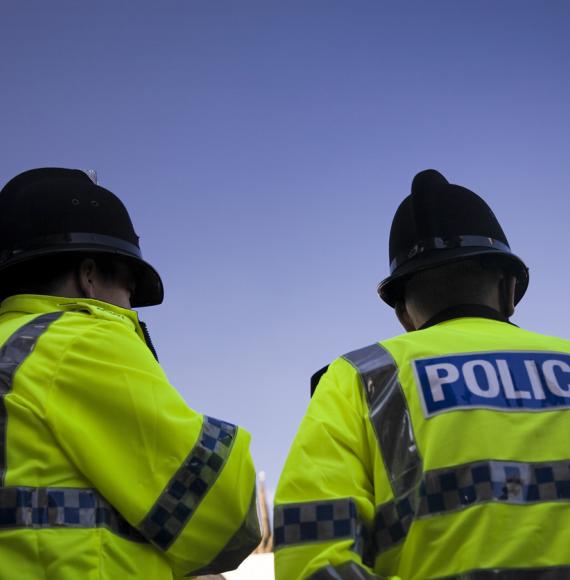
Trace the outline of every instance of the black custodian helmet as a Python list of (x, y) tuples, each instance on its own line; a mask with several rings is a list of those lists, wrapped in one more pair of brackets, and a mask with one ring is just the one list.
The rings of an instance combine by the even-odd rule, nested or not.
[(414, 274), (420, 271), (468, 258), (492, 259), (503, 269), (516, 277), (515, 304), (520, 301), (527, 289), (529, 280), (528, 269), (521, 259), (512, 253), (506, 237), (495, 215), (483, 199), (473, 192), (459, 185), (450, 184), (440, 172), (430, 169), (418, 173), (413, 181), (410, 195), (404, 199), (397, 210), (392, 223), (389, 245), (390, 275), (377, 286), (380, 297), (392, 307), (402, 298), (406, 281)]
[(136, 288), (131, 300), (132, 307), (139, 307), (161, 304), (164, 294), (161, 278), (154, 268), (143, 260), (139, 245), (139, 240), (125, 206), (112, 192), (95, 184), (87, 174), (81, 170), (58, 168), (39, 168), (26, 171), (11, 179), (0, 192), (0, 275), (6, 276), (11, 267), (33, 260), (65, 253), (83, 253), (112, 255), (120, 258), (132, 267), (136, 278)]

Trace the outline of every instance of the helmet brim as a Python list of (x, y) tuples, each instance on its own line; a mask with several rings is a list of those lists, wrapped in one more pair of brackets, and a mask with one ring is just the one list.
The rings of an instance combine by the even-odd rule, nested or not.
[(9, 260), (0, 265), (0, 274), (5, 274), (12, 268), (22, 264), (50, 256), (69, 254), (86, 254), (95, 255), (99, 254), (118, 258), (126, 263), (133, 271), (135, 278), (135, 289), (131, 297), (131, 307), (137, 308), (162, 304), (164, 297), (164, 290), (162, 281), (160, 276), (153, 266), (141, 258), (123, 250), (90, 244), (84, 244), (66, 245), (62, 244), (29, 250), (10, 256)]
[(460, 247), (447, 249), (420, 256), (401, 265), (388, 277), (378, 284), (377, 291), (381, 299), (394, 309), (397, 302), (403, 299), (406, 281), (413, 275), (421, 271), (466, 259), (478, 257), (494, 259), (507, 271), (516, 277), (515, 298), (515, 306), (522, 299), (528, 287), (529, 279), (528, 268), (520, 258), (514, 254), (487, 247)]

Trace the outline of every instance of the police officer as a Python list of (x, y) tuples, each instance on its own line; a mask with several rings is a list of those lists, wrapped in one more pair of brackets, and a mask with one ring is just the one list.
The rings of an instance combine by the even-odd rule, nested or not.
[(0, 193), (0, 317), (0, 576), (1, 580), (56, 580), (141, 578), (155, 580), (218, 572), (235, 568), (260, 541), (255, 504), (255, 474), (249, 451), (250, 434), (230, 423), (202, 415), (189, 408), (169, 382), (154, 356), (148, 335), (131, 307), (158, 305), (163, 299), (162, 281), (154, 268), (142, 259), (138, 239), (125, 207), (114, 194), (92, 182), (84, 172), (69, 169), (47, 168), (28, 170), (8, 182)]
[(522, 330), (508, 321), (528, 285), (527, 267), (511, 251), (503, 230), (488, 205), (472, 191), (449, 183), (440, 173), (429, 169), (415, 176), (411, 193), (396, 211), (390, 234), (390, 276), (379, 285), (379, 296), (393, 308), (408, 333), (351, 352), (333, 362), (322, 376), (295, 439), (278, 486), (274, 523), (277, 580), (348, 580), (381, 578), (542, 579), (570, 579), (570, 342)]

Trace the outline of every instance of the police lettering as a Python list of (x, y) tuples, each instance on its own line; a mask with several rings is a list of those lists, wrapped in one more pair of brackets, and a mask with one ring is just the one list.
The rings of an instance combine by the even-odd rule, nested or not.
[(570, 355), (559, 353), (537, 352), (498, 352), (447, 356), (414, 361), (416, 380), (427, 416), (452, 409), (479, 408), (496, 408), (508, 410), (544, 410), (563, 407), (570, 407)]

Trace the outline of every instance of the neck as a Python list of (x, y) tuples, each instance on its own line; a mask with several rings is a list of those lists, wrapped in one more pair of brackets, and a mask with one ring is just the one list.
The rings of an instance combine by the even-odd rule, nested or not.
[(472, 317), (485, 318), (510, 323), (509, 319), (502, 313), (498, 310), (488, 305), (480, 304), (461, 304), (448, 307), (434, 315), (424, 320), (417, 328), (419, 330), (427, 328), (448, 320), (465, 317)]

